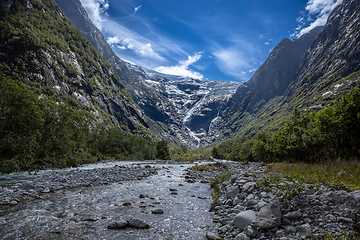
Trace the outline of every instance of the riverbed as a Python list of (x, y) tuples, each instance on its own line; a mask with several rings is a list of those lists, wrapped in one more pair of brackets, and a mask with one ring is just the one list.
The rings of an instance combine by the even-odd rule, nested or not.
[[(7, 205), (0, 208), (0, 236), (4, 239), (204, 239), (207, 232), (215, 230), (215, 223), (213, 223), (214, 214), (209, 211), (212, 200), (209, 184), (197, 182), (193, 183), (184, 180), (185, 170), (194, 164), (182, 164), (158, 162), (109, 162), (105, 164), (83, 166), (82, 169), (90, 169), (105, 168), (117, 168), (136, 164), (136, 166), (156, 169), (158, 173), (144, 178), (125, 181), (118, 181), (90, 186), (65, 188), (41, 194), (41, 198), (34, 199), (11, 206)], [(130, 219), (131, 218), (141, 219), (150, 225), (150, 229), (141, 229), (127, 228), (119, 230), (108, 229), (109, 225), (117, 221)], [(2, 184), (15, 184), (22, 181), (31, 179), (33, 177), (25, 174), (9, 177), (6, 181), (2, 176)], [(164, 214), (152, 214), (153, 209), (161, 209)], [(55, 171), (37, 173), (41, 175), (56, 174)], [(65, 171), (74, 171), (74, 169), (66, 169)]]

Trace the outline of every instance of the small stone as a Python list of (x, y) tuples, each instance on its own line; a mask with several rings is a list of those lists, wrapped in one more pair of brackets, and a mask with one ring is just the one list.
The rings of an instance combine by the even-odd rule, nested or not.
[(221, 219), (217, 222), (219, 222), (223, 225), (229, 224), (229, 223), (233, 221), (233, 218), (224, 218), (222, 219)]
[(108, 229), (123, 229), (127, 227), (128, 225), (128, 223), (126, 221), (122, 220), (121, 221), (112, 223), (108, 226)]
[(306, 236), (310, 234), (311, 234), (312, 230), (310, 224), (306, 223), (308, 224), (304, 224), (296, 227), (296, 228), (298, 232), (301, 236)]
[(273, 201), (261, 208), (255, 219), (252, 223), (251, 225), (256, 228), (265, 229), (269, 229), (280, 226), (281, 224), (282, 213), (281, 212), (280, 203), (277, 201)]
[(242, 233), (238, 234), (235, 238), (235, 240), (250, 240), (250, 237), (248, 236), (244, 233)]
[(161, 209), (155, 209), (151, 211), (153, 214), (162, 214), (165, 212)]
[(206, 238), (209, 240), (220, 240), (221, 238), (217, 235), (213, 233), (209, 232), (206, 234)]
[(290, 212), (286, 214), (283, 215), (283, 219), (294, 220), (301, 218), (302, 214), (300, 211), (293, 211), (295, 212)]
[(14, 206), (18, 205), (18, 202), (14, 200), (13, 199), (10, 203), (10, 206)]
[(125, 202), (121, 205), (126, 206), (130, 206), (132, 204), (129, 202)]
[(148, 198), (150, 197), (146, 194), (141, 194), (140, 193), (139, 198)]
[(252, 238), (256, 236), (257, 232), (255, 229), (250, 226), (247, 226), (244, 231), (244, 232), (247, 236), (252, 237)]

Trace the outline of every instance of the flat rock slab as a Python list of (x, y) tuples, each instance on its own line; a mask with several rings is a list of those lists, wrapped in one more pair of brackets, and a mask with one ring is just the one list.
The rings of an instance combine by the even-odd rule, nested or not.
[(128, 220), (127, 222), (129, 226), (129, 227), (137, 229), (149, 229), (150, 227), (150, 225), (143, 220), (137, 219), (131, 218), (133, 219)]

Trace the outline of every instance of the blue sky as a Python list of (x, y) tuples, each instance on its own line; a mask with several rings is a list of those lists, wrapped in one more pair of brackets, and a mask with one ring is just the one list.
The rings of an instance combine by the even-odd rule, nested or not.
[(324, 25), (331, 10), (342, 2), (342, 0), (293, 0), (289, 1), (277, 0), (254, 0), (250, 1), (240, 0), (81, 0), (92, 21), (100, 30), (117, 55), (122, 59), (165, 73), (214, 80), (247, 81), (261, 64), (265, 61), (272, 49), (284, 38), (295, 39), (317, 26)]

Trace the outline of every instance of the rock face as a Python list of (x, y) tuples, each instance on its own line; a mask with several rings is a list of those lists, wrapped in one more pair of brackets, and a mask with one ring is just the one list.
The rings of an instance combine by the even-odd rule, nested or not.
[[(288, 101), (304, 91), (310, 92), (308, 88), (312, 88), (311, 93), (316, 92), (324, 92), (322, 96), (326, 99), (334, 95), (341, 93), (341, 88), (347, 85), (351, 85), (353, 80), (342, 82), (338, 85), (331, 88), (325, 88), (334, 84), (338, 78), (345, 77), (360, 70), (360, 32), (358, 28), (360, 24), (360, 19), (359, 0), (345, 0), (342, 4), (335, 9), (330, 15), (324, 28), (312, 45), (310, 50), (306, 54), (303, 59), (302, 63), (294, 82), (289, 87), (286, 92), (284, 101)], [(305, 104), (310, 105), (311, 101)]]
[(359, 83), (360, 59), (360, 33), (358, 28), (360, 19), (359, 0), (346, 0), (332, 11), (324, 28), (317, 28), (295, 40), (284, 39), (276, 47), (250, 80), (239, 87), (235, 94), (228, 102), (228, 108), (219, 114), (224, 119), (231, 119), (226, 125), (225, 129), (231, 129), (229, 134), (218, 133), (219, 138), (225, 138), (233, 132), (238, 132), (251, 135), (256, 133), (259, 129), (267, 127), (270, 121), (276, 121), (288, 112), (294, 105), (304, 111), (311, 109), (319, 110), (339, 99), (343, 95)]
[[(118, 125), (128, 132), (147, 131), (148, 125), (142, 112), (129, 95), (119, 77), (103, 59), (99, 52), (90, 44), (64, 15), (59, 7), (54, 4), (41, 6), (30, 0), (26, 2), (10, 1), (0, 13), (2, 19), (8, 19), (9, 25), (3, 29), (2, 48), (15, 50), (17, 59), (26, 59), (26, 67), (21, 63), (13, 64), (12, 59), (4, 54), (0, 59), (3, 64), (0, 71), (12, 78), (22, 80), (24, 84), (30, 88), (34, 84), (41, 84), (37, 91), (39, 97), (49, 97), (54, 99), (60, 104), (65, 103), (75, 108), (89, 112), (94, 120), (93, 123), (106, 123), (103, 125)], [(24, 39), (22, 44), (15, 44), (9, 39), (13, 37), (11, 30), (15, 24), (17, 29), (24, 28), (19, 32), (38, 31), (44, 33), (37, 36), (35, 41), (28, 41)], [(26, 25), (21, 22), (16, 22), (25, 11), (28, 18), (46, 18), (51, 19), (59, 25), (54, 28), (47, 28), (44, 20), (44, 27), (30, 21)], [(56, 43), (48, 40), (47, 36), (57, 39)], [(27, 49), (34, 49), (30, 57)], [(17, 9), (17, 5), (24, 5), (23, 8)], [(10, 71), (3, 66), (12, 66)], [(41, 46), (35, 42), (44, 42)], [(40, 16), (38, 7), (41, 12)], [(62, 32), (58, 31), (63, 28)]]
[(184, 143), (191, 147), (195, 147), (207, 144), (213, 141), (212, 135), (219, 122), (218, 113), (225, 105), (228, 98), (224, 96), (234, 93), (236, 89), (241, 83), (224, 81), (214, 81), (186, 78), (159, 73), (155, 71), (137, 66), (123, 61), (113, 52), (101, 33), (91, 21), (79, 0), (70, 1), (62, 0), (55, 0), (62, 10), (71, 21), (102, 55), (104, 59), (108, 61), (120, 77), (136, 103), (149, 119), (148, 123), (153, 132), (161, 138), (168, 139), (175, 143)]

